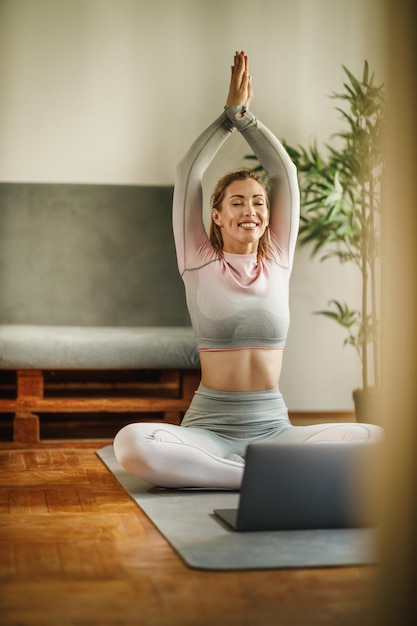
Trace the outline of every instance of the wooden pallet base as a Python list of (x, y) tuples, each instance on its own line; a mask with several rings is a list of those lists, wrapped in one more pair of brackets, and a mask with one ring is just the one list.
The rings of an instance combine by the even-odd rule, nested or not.
[(19, 443), (35, 443), (40, 441), (42, 424), (39, 417), (43, 415), (67, 415), (69, 421), (73, 415), (89, 417), (94, 414), (128, 414), (133, 416), (131, 420), (163, 421), (169, 423), (180, 424), (183, 416), (189, 405), (200, 378), (199, 371), (187, 370), (117, 371), (95, 372), (24, 370), (13, 372), (0, 372), (0, 414), (13, 414), (13, 441)]

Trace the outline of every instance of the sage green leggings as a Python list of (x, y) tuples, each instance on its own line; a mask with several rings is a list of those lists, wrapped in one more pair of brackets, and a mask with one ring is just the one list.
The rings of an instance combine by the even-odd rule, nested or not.
[(294, 426), (290, 422), (286, 405), (278, 388), (259, 392), (220, 392), (209, 389), (200, 384), (181, 425), (149, 423), (136, 423), (126, 426), (117, 433), (114, 442), (115, 455), (121, 465), (130, 473), (151, 484), (171, 488), (186, 488), (239, 489), (243, 476), (245, 452), (248, 444), (267, 441), (298, 442), (341, 442), (376, 441), (382, 438), (382, 429), (376, 425), (352, 423), (332, 423), (303, 426)]

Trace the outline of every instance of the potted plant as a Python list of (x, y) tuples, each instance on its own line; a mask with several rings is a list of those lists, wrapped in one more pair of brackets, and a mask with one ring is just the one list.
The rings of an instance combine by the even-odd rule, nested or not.
[[(337, 142), (336, 146), (326, 144), (323, 151), (318, 149), (316, 141), (307, 148), (300, 147), (294, 148), (283, 142), (288, 152), (298, 168), (302, 208), (299, 239), (300, 244), (312, 244), (312, 256), (318, 256), (322, 260), (335, 257), (342, 263), (353, 263), (360, 273), (362, 291), (360, 308), (352, 308), (346, 303), (333, 299), (328, 304), (328, 308), (315, 312), (334, 320), (346, 330), (345, 345), (350, 345), (356, 350), (362, 365), (362, 389), (353, 391), (357, 421), (379, 421), (372, 415), (373, 405), (377, 401), (380, 383), (379, 316), (380, 244), (381, 218), (381, 179), (383, 164), (383, 136), (385, 101), (384, 85), (376, 85), (366, 61), (362, 79), (357, 78), (343, 65), (346, 80), (343, 93), (333, 93), (331, 97), (343, 103), (335, 108), (341, 115), (346, 127), (334, 136)], [(254, 168), (266, 176), (260, 165)]]

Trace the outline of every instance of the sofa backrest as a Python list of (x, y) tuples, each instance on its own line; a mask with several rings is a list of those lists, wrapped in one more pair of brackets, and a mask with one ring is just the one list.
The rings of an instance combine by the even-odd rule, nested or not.
[(172, 186), (130, 186), (108, 185), (2, 183), (0, 187), (0, 324), (92, 325), (107, 326), (180, 326), (189, 324), (183, 285), (178, 272), (171, 224)]

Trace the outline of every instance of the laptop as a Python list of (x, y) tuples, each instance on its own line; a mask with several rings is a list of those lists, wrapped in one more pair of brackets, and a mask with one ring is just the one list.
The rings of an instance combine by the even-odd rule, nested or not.
[(327, 442), (323, 443), (266, 443), (250, 444), (247, 449), (246, 460), (238, 509), (215, 509), (214, 514), (236, 531), (292, 530), (373, 527), (379, 524), (379, 504), (377, 479), (380, 448), (378, 443)]

